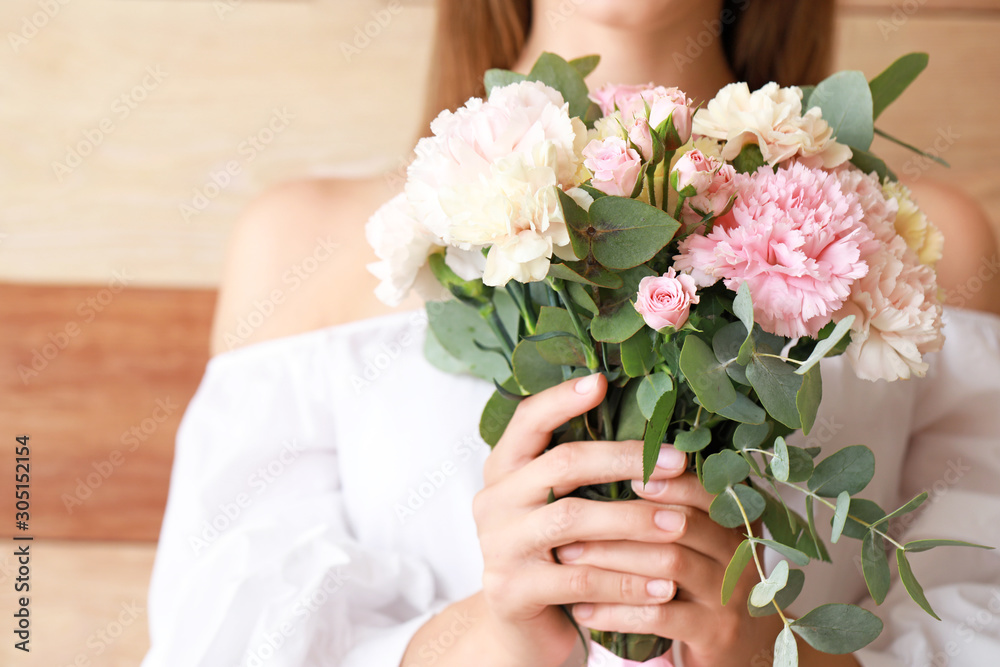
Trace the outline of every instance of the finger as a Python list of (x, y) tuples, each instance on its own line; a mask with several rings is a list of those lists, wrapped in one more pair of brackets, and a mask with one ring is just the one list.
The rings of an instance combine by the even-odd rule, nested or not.
[[(535, 490), (536, 501), (544, 502), (551, 488), (558, 499), (583, 486), (627, 480), (643, 476), (643, 443), (639, 441), (610, 442), (583, 441), (563, 443), (540, 455), (525, 466), (523, 477), (519, 478), (518, 483)], [(654, 470), (652, 479), (664, 479), (681, 475), (685, 469), (687, 456), (671, 447), (663, 447)]]
[(514, 415), (500, 440), (487, 459), (484, 468), (484, 480), (486, 485), (490, 485), (509, 473), (522, 467), (540, 454), (550, 443), (552, 431), (574, 417), (578, 416), (599, 405), (605, 394), (607, 383), (602, 374), (596, 373), (586, 377), (567, 381), (523, 400), (518, 405)]
[(707, 513), (715, 496), (704, 489), (694, 473), (687, 473), (672, 479), (660, 478), (652, 479), (644, 485), (639, 477), (634, 478), (632, 484), (633, 491), (642, 498), (665, 504), (680, 504), (695, 507)]
[(632, 541), (604, 541), (598, 542), (576, 543), (559, 548), (556, 553), (560, 563), (592, 566), (607, 570), (632, 573), (651, 578), (672, 581), (692, 598), (709, 600), (718, 598), (725, 569), (715, 560), (677, 543), (665, 544), (651, 544)]
[(517, 583), (511, 584), (511, 595), (519, 597), (530, 605), (550, 605), (573, 604), (582, 602), (597, 603), (644, 605), (661, 604), (672, 599), (677, 589), (673, 582), (627, 573), (610, 571), (587, 566), (547, 564), (541, 564), (534, 567), (528, 576), (518, 578)]
[(574, 618), (582, 625), (592, 630), (656, 635), (687, 643), (711, 641), (711, 633), (717, 629), (717, 615), (699, 603), (675, 600), (664, 604), (641, 605), (588, 603), (574, 605), (572, 611)]
[(520, 550), (522, 556), (530, 556), (576, 542), (628, 540), (651, 543), (680, 543), (726, 565), (742, 538), (738, 532), (718, 526), (706, 513), (691, 507), (679, 505), (668, 506), (643, 500), (604, 502), (569, 497), (541, 507), (511, 524), (510, 531), (505, 537), (507, 546)]

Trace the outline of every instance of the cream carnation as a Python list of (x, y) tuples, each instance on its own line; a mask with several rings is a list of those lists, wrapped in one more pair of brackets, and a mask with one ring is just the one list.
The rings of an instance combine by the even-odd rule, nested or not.
[(437, 283), (426, 264), (427, 256), (441, 248), (444, 243), (430, 235), (416, 220), (404, 195), (399, 194), (381, 207), (368, 221), (365, 228), (366, 238), (381, 261), (367, 265), (368, 270), (381, 281), (376, 290), (376, 297), (391, 307), (399, 305), (415, 285), (422, 296), (426, 297), (432, 293)]
[(849, 160), (852, 155), (850, 148), (833, 140), (832, 130), (822, 117), (819, 107), (802, 114), (802, 92), (798, 87), (781, 88), (773, 82), (751, 93), (746, 83), (733, 83), (724, 87), (706, 107), (695, 113), (693, 127), (694, 134), (725, 141), (722, 157), (728, 161), (738, 156), (746, 144), (758, 144), (765, 160), (772, 166), (794, 157), (809, 167), (833, 168)]
[(755, 317), (764, 330), (786, 337), (815, 336), (843, 304), (850, 293), (852, 284), (867, 273), (868, 267), (860, 257), (860, 246), (872, 240), (872, 234), (862, 222), (863, 211), (856, 195), (843, 192), (836, 176), (826, 171), (794, 164), (774, 172), (763, 166), (755, 174), (736, 174), (734, 180), (738, 195), (731, 211), (717, 220), (709, 235), (692, 234), (681, 242), (674, 266), (691, 274), (701, 286), (709, 285), (720, 279), (734, 292), (744, 281), (749, 285), (755, 308)]
[(850, 343), (845, 353), (860, 378), (873, 381), (878, 379), (893, 380), (925, 375), (928, 367), (922, 355), (941, 349), (943, 342), (941, 327), (942, 306), (937, 298), (937, 283), (933, 269), (916, 261), (916, 256), (900, 236), (888, 244), (879, 244), (878, 250), (865, 256), (871, 270), (853, 286), (849, 299), (835, 317), (837, 321), (849, 315), (855, 315)]
[(482, 277), (490, 285), (504, 284), (508, 279), (538, 280), (545, 275), (552, 254), (573, 257), (556, 190), (576, 187), (589, 176), (583, 165), (582, 151), (588, 136), (581, 120), (569, 117), (568, 107), (559, 92), (538, 82), (525, 81), (494, 89), (486, 102), (473, 98), (455, 113), (445, 111), (430, 125), (434, 136), (423, 139), (417, 144), (417, 156), (409, 168), (406, 192), (416, 218), (444, 244), (473, 252), (492, 245)]
[(905, 241), (908, 247), (916, 252), (920, 262), (933, 267), (942, 257), (944, 238), (941, 232), (926, 216), (913, 200), (911, 191), (899, 182), (887, 181), (883, 187), (883, 192), (886, 197), (896, 202), (898, 210), (895, 220), (895, 230)]

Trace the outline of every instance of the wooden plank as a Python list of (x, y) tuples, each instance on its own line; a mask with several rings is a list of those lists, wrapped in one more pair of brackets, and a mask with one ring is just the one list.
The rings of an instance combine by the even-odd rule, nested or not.
[[(14, 648), (12, 639), (0, 643), (0, 664), (21, 667), (137, 667), (149, 647), (148, 623), (146, 599), (155, 546), (151, 544), (81, 542), (41, 540), (31, 544), (31, 600), (29, 609), (32, 618), (30, 653), (25, 653)], [(8, 615), (16, 609), (12, 583), (18, 563), (11, 553), (0, 557), (0, 606)]]
[(876, 138), (873, 148), (901, 177), (913, 179), (930, 178), (954, 184), (974, 196), (983, 204), (1000, 234), (1000, 170), (991, 148), (1000, 145), (1000, 125), (996, 121), (996, 110), (1000, 105), (1000, 42), (1000, 19), (948, 18), (919, 14), (895, 30), (885, 33), (885, 27), (870, 17), (844, 16), (839, 21), (836, 69), (861, 69), (871, 78), (901, 55), (915, 50), (931, 53), (930, 67), (878, 121), (878, 127), (920, 148), (938, 154), (952, 165), (951, 169), (938, 166), (880, 138)]
[[(0, 394), (5, 398), (0, 413), (0, 437), (10, 452), (16, 435), (29, 434), (31, 449), (31, 513), (28, 532), (38, 537), (121, 540), (156, 540), (166, 499), (175, 433), (183, 411), (199, 383), (208, 358), (207, 344), (215, 295), (213, 291), (123, 288), (113, 281), (106, 286), (76, 287), (0, 285)], [(14, 520), (13, 493), (0, 497), (0, 516)], [(13, 479), (13, 456), (0, 456), (0, 475), (5, 480)]]

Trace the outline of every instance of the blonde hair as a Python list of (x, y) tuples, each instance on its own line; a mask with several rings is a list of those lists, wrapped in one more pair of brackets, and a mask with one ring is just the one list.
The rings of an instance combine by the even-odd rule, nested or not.
[[(721, 38), (726, 56), (737, 80), (746, 81), (753, 90), (772, 80), (784, 85), (817, 83), (828, 70), (831, 52), (835, 0), (724, 0), (722, 16), (736, 18), (723, 25)], [(470, 97), (484, 95), (482, 76), (491, 67), (509, 69), (519, 56), (532, 25), (531, 0), (438, 0), (438, 14), (427, 107), (429, 119), (434, 117), (443, 109), (456, 109)]]

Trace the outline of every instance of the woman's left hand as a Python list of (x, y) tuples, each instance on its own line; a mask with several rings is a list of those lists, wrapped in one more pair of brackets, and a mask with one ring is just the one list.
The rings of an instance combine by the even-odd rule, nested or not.
[(559, 561), (590, 565), (611, 571), (632, 573), (675, 582), (678, 592), (673, 600), (660, 605), (638, 606), (610, 604), (576, 604), (572, 610), (580, 625), (597, 630), (660, 635), (674, 640), (674, 656), (681, 652), (685, 667), (742, 667), (771, 664), (774, 641), (784, 624), (776, 614), (758, 618), (751, 617), (746, 608), (747, 597), (759, 578), (752, 564), (745, 569), (727, 606), (721, 605), (721, 590), (725, 570), (737, 547), (744, 538), (742, 530), (722, 528), (710, 518), (708, 512), (713, 496), (706, 491), (692, 472), (675, 479), (652, 481), (643, 488), (641, 482), (633, 483), (633, 488), (642, 499), (629, 502), (645, 503), (651, 502), (682, 513), (686, 521), (677, 538), (670, 543), (627, 541), (575, 543), (557, 549)]

